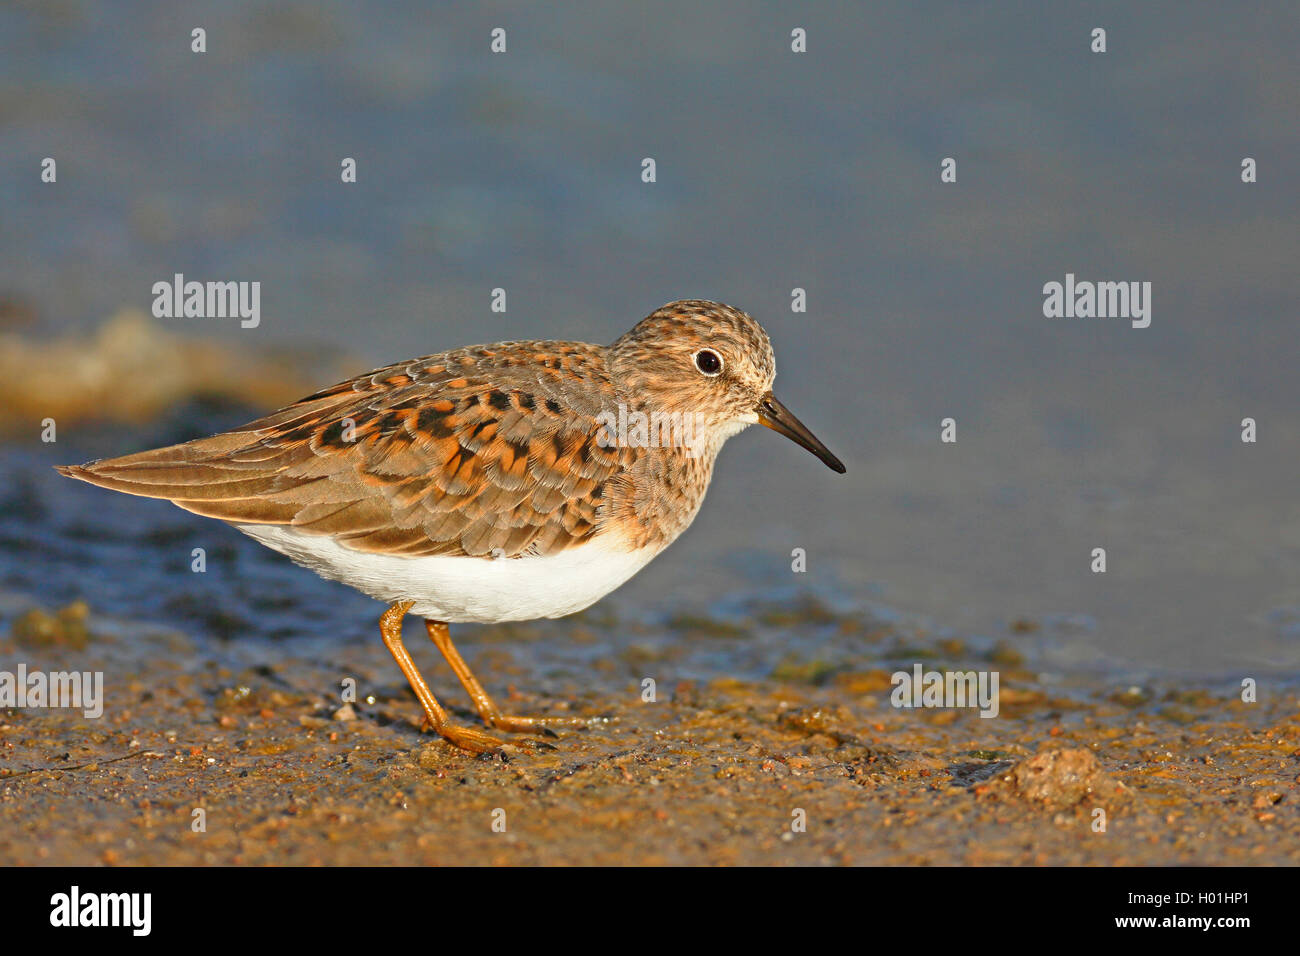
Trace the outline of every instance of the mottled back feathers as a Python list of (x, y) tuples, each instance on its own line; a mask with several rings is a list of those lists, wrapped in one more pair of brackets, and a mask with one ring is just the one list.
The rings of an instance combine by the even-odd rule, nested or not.
[[(770, 386), (775, 370), (767, 334), (746, 314), (717, 303), (690, 300), (666, 305), (609, 347), (572, 342), (524, 341), (457, 349), (380, 368), (315, 394), (232, 431), (172, 446), (61, 469), (62, 473), (119, 491), (169, 500), (186, 510), (234, 523), (283, 525), (332, 537), (350, 549), (388, 554), (508, 557), (555, 554), (602, 533), (619, 533), (629, 548), (663, 547), (693, 520), (711, 476), (714, 456), (723, 439), (753, 417), (736, 424), (737, 410)], [(700, 455), (680, 448), (605, 447), (599, 417), (620, 407), (688, 408), (718, 432)], [(726, 358), (726, 375), (744, 375), (725, 394), (691, 367), (691, 354), (706, 342)]]

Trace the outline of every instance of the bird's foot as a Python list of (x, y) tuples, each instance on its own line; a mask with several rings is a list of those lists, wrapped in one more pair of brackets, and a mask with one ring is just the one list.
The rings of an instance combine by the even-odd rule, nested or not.
[(431, 730), (458, 748), (477, 754), (482, 754), (500, 750), (506, 744), (502, 740), (482, 731), (473, 728), (458, 726), (447, 721), (437, 726), (426, 717), (422, 725), (422, 730), (427, 731)]
[(607, 722), (611, 718), (599, 717), (555, 716), (532, 717), (498, 714), (484, 714), (484, 719), (487, 724), (497, 730), (507, 732), (555, 735), (554, 731), (558, 728), (580, 729)]

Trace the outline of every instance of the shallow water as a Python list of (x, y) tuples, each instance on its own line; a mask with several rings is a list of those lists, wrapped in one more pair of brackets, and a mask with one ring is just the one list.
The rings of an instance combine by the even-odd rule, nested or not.
[[(398, 3), (378, 15), (352, 3), (224, 6), (51, 4), (0, 8), (0, 219), (0, 293), (38, 315), (36, 332), (89, 329), (122, 305), (149, 308), (151, 283), (174, 275), (262, 281), (264, 317), (256, 330), (217, 320), (172, 320), (175, 330), (257, 350), (272, 343), (346, 351), (369, 365), (476, 341), (543, 336), (609, 341), (666, 299), (711, 296), (748, 308), (771, 329), (780, 361), (779, 394), (849, 466), (842, 478), (771, 433), (741, 435), (724, 452), (710, 497), (691, 532), (608, 602), (621, 619), (653, 627), (683, 613), (747, 621), (742, 608), (814, 594), (829, 605), (990, 646), (1002, 640), (1059, 673), (1191, 673), (1219, 679), (1296, 670), (1300, 620), (1294, 286), (1300, 192), (1284, 164), (1297, 153), (1296, 23), (1284, 4), (1234, 11), (1231, 31), (1211, 9), (1172, 4), (1089, 8), (1110, 31), (1111, 53), (1086, 53), (1087, 20), (1020, 8), (819, 7), (800, 14), (811, 52), (788, 55), (788, 16), (777, 6), (682, 5), (649, 15), (586, 5), (504, 14), (510, 53), (487, 56), (487, 23), (478, 13)], [(16, 606), (84, 598), (99, 612), (181, 626), (203, 639), (367, 634), (378, 608), (210, 522), (59, 479), (47, 465), (116, 454), (234, 424), (256, 411), (176, 409), (166, 422), (126, 429), (67, 423), (53, 448), (36, 442), (36, 423), (0, 451), (0, 580)], [(1153, 324), (1141, 331), (1116, 320), (1045, 320), (1040, 288), (1065, 276), (1153, 282)], [(749, 643), (689, 641), (682, 668), (708, 675), (770, 672), (786, 653), (835, 655), (835, 640), (813, 627)], [(204, 58), (187, 52), (187, 30), (201, 20), (212, 38)], [(32, 170), (51, 153), (61, 161), (58, 187), (38, 183)], [(1247, 187), (1236, 178), (1242, 155), (1258, 156), (1261, 181)], [(340, 156), (360, 159), (356, 187), (337, 183)], [(528, 653), (599, 656), (559, 639)], [(938, 184), (938, 160), (958, 157), (959, 184)], [(648, 187), (637, 178), (643, 156), (657, 158), (660, 181)], [(192, 547), (209, 549), (206, 575), (186, 571)], [(1259, 421), (1259, 443), (1237, 440), (1245, 416)], [(508, 313), (489, 312), (489, 291), (508, 289)], [(938, 442), (940, 420), (957, 419), (957, 444)], [(1089, 572), (1092, 548), (1107, 548), (1107, 574)], [(789, 311), (794, 286), (808, 289), (809, 312)], [(790, 572), (792, 549), (807, 549), (808, 573)]]

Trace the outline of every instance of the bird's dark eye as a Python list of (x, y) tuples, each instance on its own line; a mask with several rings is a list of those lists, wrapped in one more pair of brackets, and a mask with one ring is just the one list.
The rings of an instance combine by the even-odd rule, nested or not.
[(722, 369), (722, 359), (712, 350), (705, 349), (696, 353), (694, 358), (696, 366), (701, 373), (711, 376), (718, 375)]

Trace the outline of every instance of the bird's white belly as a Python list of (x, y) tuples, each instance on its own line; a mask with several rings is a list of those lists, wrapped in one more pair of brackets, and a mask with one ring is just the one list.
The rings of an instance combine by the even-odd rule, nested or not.
[(233, 526), (321, 576), (347, 584), (382, 602), (414, 601), (410, 613), (450, 623), (469, 622), (486, 623), (560, 617), (584, 609), (631, 578), (658, 553), (658, 549), (620, 550), (611, 536), (599, 536), (555, 555), (497, 559), (449, 556), (408, 557), (368, 553), (347, 548), (328, 536), (309, 534), (288, 526), (237, 523)]

